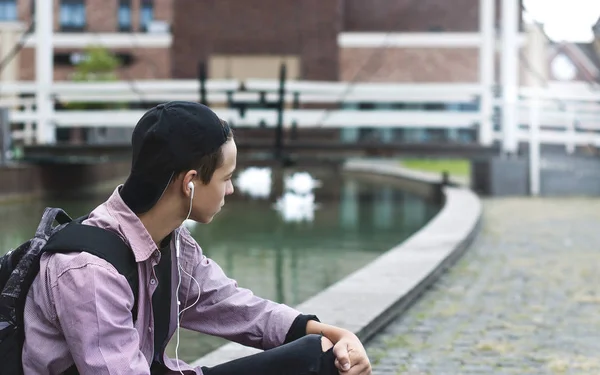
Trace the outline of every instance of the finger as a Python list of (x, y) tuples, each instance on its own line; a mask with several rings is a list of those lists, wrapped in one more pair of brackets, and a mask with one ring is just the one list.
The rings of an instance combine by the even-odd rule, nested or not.
[(362, 363), (354, 363), (351, 369), (343, 374), (347, 375), (371, 375), (371, 368), (369, 364), (365, 362), (360, 362)]
[(346, 375), (371, 375), (371, 367), (370, 362), (365, 352), (358, 350), (350, 350), (349, 354), (350, 356), (350, 361), (352, 364), (352, 369)]
[(333, 351), (336, 358), (336, 367), (341, 371), (347, 371), (351, 368), (351, 364), (348, 350), (347, 345), (340, 342), (334, 346)]
[(361, 363), (367, 363), (371, 362), (369, 360), (366, 352), (361, 350), (349, 350), (349, 358), (350, 362), (354, 365)]
[(335, 367), (337, 368), (339, 372), (345, 373), (350, 370), (344, 370), (342, 365), (340, 363), (338, 359), (336, 358), (334, 362)]

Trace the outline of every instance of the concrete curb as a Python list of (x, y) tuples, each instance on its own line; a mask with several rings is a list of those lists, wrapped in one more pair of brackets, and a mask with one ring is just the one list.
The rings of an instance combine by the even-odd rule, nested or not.
[[(456, 261), (468, 247), (478, 232), (483, 208), (478, 197), (469, 189), (453, 187), (442, 187), (444, 202), (442, 209), (430, 222), (404, 242), (393, 248), (369, 264), (326, 289), (296, 307), (300, 311), (317, 315), (325, 323), (342, 327), (354, 332), (365, 342), (418, 299), (428, 287), (432, 285), (446, 269)], [(369, 173), (403, 179), (430, 189), (433, 185), (438, 187), (442, 178), (415, 172), (391, 164), (356, 160), (348, 162), (344, 167), (348, 172)], [(261, 351), (232, 342), (195, 361), (192, 366), (212, 366)]]

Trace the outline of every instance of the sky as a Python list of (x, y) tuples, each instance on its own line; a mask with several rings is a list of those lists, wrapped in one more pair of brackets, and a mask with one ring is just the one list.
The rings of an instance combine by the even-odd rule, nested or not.
[(544, 29), (549, 38), (559, 41), (588, 42), (592, 40), (593, 36), (591, 28), (600, 17), (600, 0), (523, 0), (524, 5), (528, 12), (524, 17), (530, 17), (544, 25)]

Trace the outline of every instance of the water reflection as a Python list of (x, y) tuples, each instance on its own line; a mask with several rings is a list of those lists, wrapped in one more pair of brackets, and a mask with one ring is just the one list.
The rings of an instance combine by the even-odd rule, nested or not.
[(348, 180), (341, 185), (342, 193), (340, 207), (340, 221), (341, 227), (345, 230), (354, 230), (358, 225), (359, 208), (358, 193), (358, 185), (356, 181)]
[[(236, 178), (236, 193), (227, 199), (227, 203), (220, 214), (210, 225), (192, 224), (189, 229), (202, 247), (205, 253), (221, 266), (228, 276), (235, 279), (241, 287), (249, 288), (257, 295), (294, 306), (307, 299), (368, 263), (415, 232), (437, 212), (437, 208), (424, 200), (398, 190), (393, 185), (371, 182), (367, 179), (348, 176), (329, 169), (304, 171), (300, 170), (266, 170), (254, 169), (253, 178)], [(21, 204), (0, 206), (0, 251), (6, 251), (32, 236), (45, 206), (61, 206), (74, 216), (83, 215), (103, 201), (110, 192), (84, 201), (53, 201), (43, 200)], [(224, 340), (182, 330), (179, 356), (187, 361), (192, 360), (223, 344)], [(169, 345), (168, 352), (174, 354), (174, 345)], [(240, 181), (247, 184), (244, 190), (239, 185)], [(263, 186), (255, 182), (262, 178)], [(276, 209), (279, 200), (280, 208)]]
[(393, 191), (391, 187), (387, 186), (383, 186), (379, 190), (375, 192), (375, 198), (376, 202), (373, 206), (374, 212), (373, 211), (374, 224), (377, 228), (386, 229), (392, 228), (393, 220), (393, 210), (394, 206), (393, 201)]
[(271, 188), (272, 182), (271, 173), (271, 168), (266, 168), (250, 167), (240, 172), (234, 183), (236, 188), (242, 193), (252, 198), (268, 198), (271, 194)]
[(285, 222), (313, 222), (315, 211), (317, 207), (314, 201), (315, 199), (313, 192), (301, 195), (294, 192), (285, 192), (283, 196), (278, 199), (275, 208), (280, 214), (282, 218)]
[(296, 172), (290, 175), (285, 177), (285, 183), (284, 185), (286, 189), (299, 195), (303, 195), (312, 193), (315, 189), (321, 186), (321, 182), (313, 178), (311, 174), (305, 171), (303, 172)]

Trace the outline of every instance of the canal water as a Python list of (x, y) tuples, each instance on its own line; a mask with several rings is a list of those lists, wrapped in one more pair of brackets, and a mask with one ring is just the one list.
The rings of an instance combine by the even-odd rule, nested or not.
[[(228, 276), (236, 280), (240, 286), (251, 289), (256, 295), (293, 306), (307, 299), (370, 262), (417, 231), (439, 211), (438, 205), (403, 191), (392, 184), (340, 172), (334, 169), (291, 171), (271, 174), (271, 182), (258, 183), (265, 175), (257, 172), (253, 178), (241, 179), (245, 171), (239, 171), (235, 195), (228, 198), (222, 211), (211, 224), (190, 226), (190, 230), (207, 255), (219, 264)], [(111, 191), (106, 191), (93, 196), (72, 200), (41, 199), (24, 203), (0, 205), (0, 254), (4, 253), (32, 236), (44, 208), (48, 206), (62, 207), (73, 216), (83, 215), (101, 203)], [(224, 344), (225, 340), (181, 329), (179, 357), (190, 362)], [(287, 186), (282, 180), (293, 177), (292, 172), (301, 172), (303, 178), (292, 179)], [(166, 350), (174, 356), (175, 338)], [(318, 180), (312, 190), (307, 182), (311, 178)], [(290, 187), (294, 181), (298, 182), (298, 188)]]

